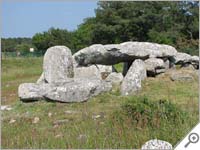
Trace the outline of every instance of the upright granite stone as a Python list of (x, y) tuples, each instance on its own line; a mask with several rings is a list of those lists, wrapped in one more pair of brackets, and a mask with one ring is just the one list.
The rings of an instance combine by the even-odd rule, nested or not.
[(141, 81), (145, 79), (147, 75), (146, 74), (146, 69), (145, 64), (142, 60), (136, 59), (138, 60), (135, 60), (129, 69), (126, 75), (123, 80), (122, 84), (121, 85), (121, 94), (124, 95), (128, 95), (133, 94), (141, 89)]
[(44, 79), (45, 79), (47, 83), (51, 83), (63, 80), (67, 80), (69, 78), (73, 78), (74, 74), (73, 67), (73, 61), (71, 51), (70, 49), (64, 46), (55, 46), (48, 49), (47, 50), (44, 56), (43, 67)]
[(143, 60), (151, 57), (168, 58), (175, 56), (177, 52), (175, 48), (171, 46), (162, 44), (151, 43), (147, 42), (124, 42), (126, 43), (116, 44), (111, 44), (107, 45), (97, 44), (92, 45), (81, 50), (74, 54), (74, 58), (79, 65), (85, 66), (89, 64), (96, 64), (111, 65), (122, 62), (131, 62), (135, 60), (136, 59), (141, 59)]

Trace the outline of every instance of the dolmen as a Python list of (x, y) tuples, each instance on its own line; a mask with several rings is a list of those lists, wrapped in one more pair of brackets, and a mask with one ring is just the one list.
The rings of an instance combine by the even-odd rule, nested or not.
[[(18, 91), (19, 98), (23, 101), (30, 101), (43, 99), (62, 102), (80, 102), (87, 101), (88, 99), (101, 93), (110, 91), (114, 85), (120, 86), (121, 95), (128, 95), (135, 94), (141, 90), (142, 81), (148, 77), (155, 77), (160, 74), (171, 68), (175, 68), (176, 65), (183, 67), (191, 66), (195, 69), (199, 69), (199, 56), (192, 56), (188, 54), (179, 52), (173, 47), (168, 45), (145, 42), (125, 42), (120, 44), (111, 44), (105, 45), (99, 44), (95, 44), (80, 50), (72, 56), (71, 50), (65, 46), (57, 46), (51, 47), (45, 52), (43, 63), (43, 72), (36, 83), (24, 83), (19, 86)], [(124, 63), (123, 72), (121, 73), (115, 69), (114, 65), (122, 62)]]

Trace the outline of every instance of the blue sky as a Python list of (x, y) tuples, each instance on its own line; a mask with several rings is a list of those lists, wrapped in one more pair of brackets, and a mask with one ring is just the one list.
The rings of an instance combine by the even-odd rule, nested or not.
[(1, 5), (2, 9), (1, 14), (1, 37), (5, 38), (12, 37), (32, 37), (35, 33), (40, 32), (47, 31), (51, 27), (59, 28), (63, 29), (67, 29), (71, 31), (76, 29), (78, 25), (82, 23), (84, 18), (96, 16), (94, 11), (97, 6), (97, 1), (87, 1), (83, 2), (79, 1), (64, 1), (66, 2), (60, 1), (57, 2), (53, 1), (42, 1), (44, 2), (38, 1), (34, 2), (16, 1), (6, 1), (4, 0)]

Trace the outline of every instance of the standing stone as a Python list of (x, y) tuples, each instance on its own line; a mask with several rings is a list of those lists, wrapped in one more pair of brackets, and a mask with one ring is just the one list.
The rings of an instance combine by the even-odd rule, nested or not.
[(44, 78), (47, 82), (48, 83), (52, 83), (63, 80), (67, 80), (69, 78), (73, 78), (74, 74), (73, 69), (73, 61), (71, 51), (70, 49), (64, 46), (55, 46), (48, 49), (47, 50), (44, 56), (43, 66)]
[(140, 90), (141, 88), (141, 81), (145, 79), (147, 75), (146, 74), (146, 69), (145, 64), (142, 60), (136, 59), (138, 60), (135, 60), (129, 69), (121, 85), (121, 94), (124, 95), (128, 95), (136, 92)]

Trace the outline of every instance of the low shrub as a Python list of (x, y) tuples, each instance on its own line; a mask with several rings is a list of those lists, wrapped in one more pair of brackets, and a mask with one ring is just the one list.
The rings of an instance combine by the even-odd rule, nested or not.
[[(121, 106), (120, 112), (117, 112), (118, 117), (115, 116), (114, 118), (117, 119), (128, 117), (128, 119), (131, 119), (132, 124), (136, 125), (138, 127), (142, 128), (147, 126), (154, 127), (159, 127), (166, 122), (172, 124), (178, 124), (183, 123), (187, 120), (188, 116), (188, 113), (182, 110), (177, 106), (169, 101), (165, 100), (154, 101), (150, 100), (146, 97), (132, 97), (132, 98), (125, 101)], [(119, 114), (120, 114), (126, 117), (120, 117)]]

